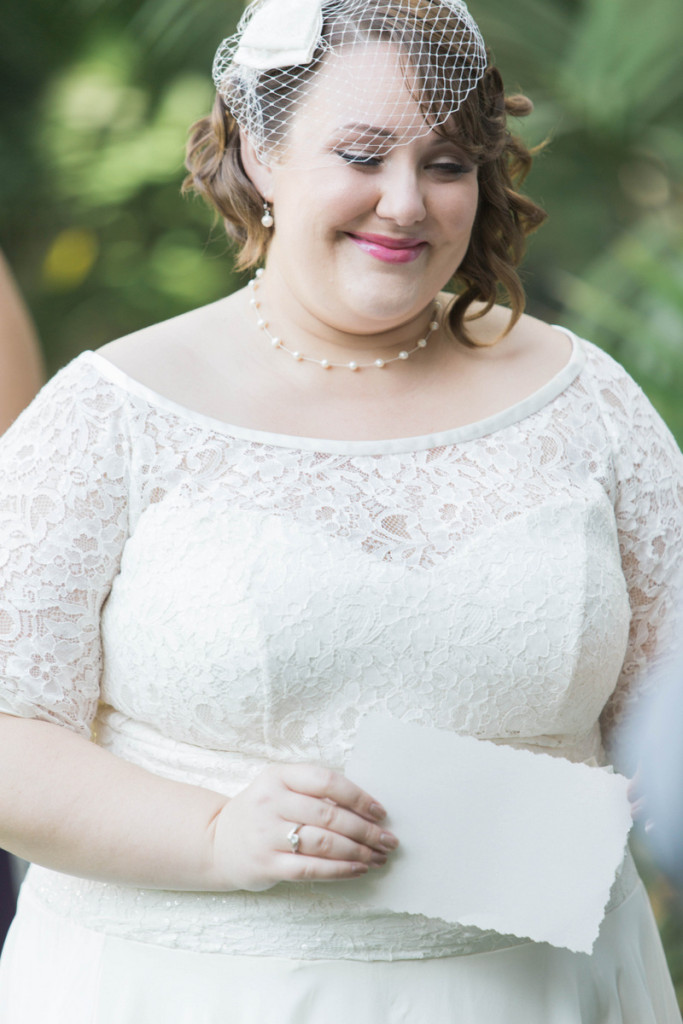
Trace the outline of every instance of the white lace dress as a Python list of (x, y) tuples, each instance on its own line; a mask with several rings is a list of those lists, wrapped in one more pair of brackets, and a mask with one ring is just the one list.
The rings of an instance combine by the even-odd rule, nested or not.
[[(471, 425), (417, 438), (351, 442), (290, 437), (233, 427), (176, 405), (125, 376), (98, 354), (85, 353), (60, 372), (5, 437), (0, 452), (0, 710), (60, 724), (153, 772), (234, 795), (269, 762), (319, 761), (343, 769), (361, 715), (379, 709), (396, 717), (583, 761), (606, 762), (603, 741), (648, 680), (647, 668), (665, 642), (683, 529), (683, 468), (675, 442), (638, 388), (611, 358), (575, 338), (571, 362), (544, 388), (508, 410)], [(0, 974), (1, 1024), (435, 1024), (671, 1024), (680, 1020), (649, 906), (629, 860), (617, 883), (592, 957), (419, 916), (374, 911), (302, 885), (280, 885), (262, 894), (159, 892), (87, 881), (31, 867)]]

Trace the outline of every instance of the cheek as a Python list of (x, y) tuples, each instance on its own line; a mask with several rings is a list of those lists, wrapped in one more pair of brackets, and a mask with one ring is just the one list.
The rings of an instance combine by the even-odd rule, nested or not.
[(472, 232), (478, 209), (478, 189), (475, 185), (455, 194), (447, 200), (442, 199), (438, 206), (439, 213), (438, 217), (445, 230), (445, 235), (455, 242), (462, 242), (464, 235), (469, 236)]
[(478, 174), (474, 179), (471, 189), (471, 193), (469, 203), (469, 217), (470, 227), (473, 227), (479, 209), (480, 191), (478, 176)]
[(307, 248), (331, 242), (350, 223), (367, 211), (371, 198), (365, 196), (366, 188), (351, 185), (346, 181), (330, 181), (318, 178), (311, 180), (302, 176), (296, 189), (288, 188), (275, 197), (276, 221), (282, 238), (287, 237), (287, 241), (301, 246), (300, 255)]
[(361, 221), (373, 212), (377, 203), (377, 191), (373, 184), (359, 175), (355, 181), (343, 180), (329, 190), (324, 197), (323, 207), (326, 224), (330, 233), (335, 234), (353, 229)]

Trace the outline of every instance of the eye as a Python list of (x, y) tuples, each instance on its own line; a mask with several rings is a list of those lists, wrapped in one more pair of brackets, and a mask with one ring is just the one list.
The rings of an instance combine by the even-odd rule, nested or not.
[(447, 161), (435, 161), (429, 165), (430, 168), (450, 177), (459, 177), (472, 171), (471, 167), (457, 161)]
[(344, 151), (335, 151), (337, 155), (347, 163), (359, 166), (368, 167), (378, 167), (381, 163), (381, 157), (360, 153), (355, 153)]

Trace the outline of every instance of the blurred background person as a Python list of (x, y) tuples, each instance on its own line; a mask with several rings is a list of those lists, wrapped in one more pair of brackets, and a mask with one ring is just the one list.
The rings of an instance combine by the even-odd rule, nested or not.
[(683, 644), (681, 640), (683, 625), (683, 602), (669, 662), (658, 671), (653, 697), (646, 702), (622, 741), (625, 750), (630, 748), (631, 758), (637, 757), (639, 768), (634, 784), (635, 807), (637, 818), (644, 828), (645, 845), (676, 889), (680, 910), (683, 906)]
[(0, 250), (0, 433), (4, 431), (33, 398), (43, 382), (43, 363), (36, 332), (25, 305), (19, 293), (4, 255)]

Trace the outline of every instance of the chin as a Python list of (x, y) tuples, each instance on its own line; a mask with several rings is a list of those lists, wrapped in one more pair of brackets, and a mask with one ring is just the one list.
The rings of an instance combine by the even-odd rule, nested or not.
[(422, 281), (411, 281), (396, 275), (382, 275), (368, 274), (361, 289), (351, 288), (341, 293), (346, 295), (349, 306), (353, 307), (359, 314), (376, 321), (399, 321), (418, 315), (436, 296), (440, 289), (436, 284), (433, 288)]

